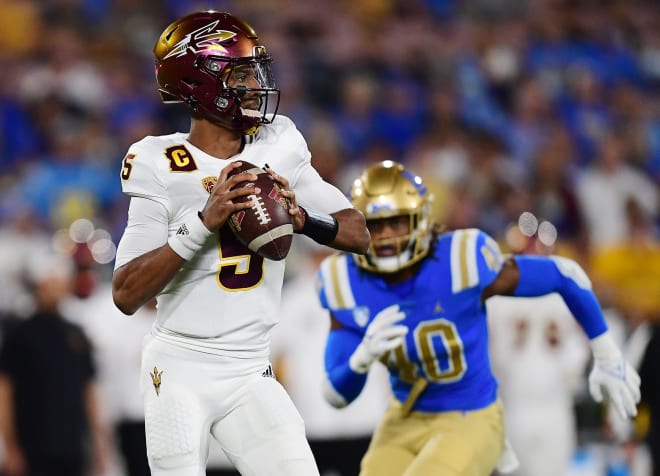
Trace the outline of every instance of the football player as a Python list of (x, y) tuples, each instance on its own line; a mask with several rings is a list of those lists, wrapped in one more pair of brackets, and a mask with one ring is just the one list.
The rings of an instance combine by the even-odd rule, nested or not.
[(119, 245), (113, 278), (113, 297), (117, 308), (130, 315), (152, 298), (157, 296), (157, 315), (151, 334), (143, 344), (141, 388), (145, 407), (146, 436), (150, 468), (153, 475), (197, 476), (204, 473), (210, 435), (214, 437), (242, 475), (306, 476), (319, 474), (304, 433), (303, 421), (282, 386), (273, 377), (269, 361), (270, 328), (276, 325), (285, 263), (263, 258), (238, 242), (225, 222), (232, 213), (251, 207), (249, 203), (233, 203), (235, 198), (253, 193), (248, 187), (237, 186), (242, 180), (256, 180), (256, 175), (226, 177), (242, 160), (268, 168), (290, 202), (295, 231), (331, 247), (362, 254), (368, 246), (369, 237), (364, 218), (337, 188), (324, 181), (312, 166), (306, 142), (290, 119), (276, 114), (280, 96), (271, 71), (271, 58), (250, 25), (234, 15), (213, 11), (188, 14), (169, 25), (158, 38), (154, 48), (158, 89), (164, 101), (185, 103), (191, 111), (190, 132), (144, 138), (130, 147), (121, 167), (122, 190), (130, 197), (127, 226)]
[(386, 161), (369, 166), (353, 183), (351, 193), (352, 204), (365, 215), (372, 240), (366, 255), (336, 254), (326, 259), (319, 269), (321, 303), (331, 314), (331, 329), (327, 338), (325, 360), (326, 372), (325, 399), (336, 407), (346, 406), (360, 394), (370, 366), (379, 359), (388, 367), (394, 399), (375, 433), (361, 466), (361, 476), (490, 475), (494, 468), (511, 469), (514, 461), (505, 442), (502, 409), (490, 363), (485, 301), (493, 295), (538, 296), (558, 292), (590, 340), (595, 363), (589, 379), (592, 396), (600, 402), (604, 390), (624, 418), (636, 415), (640, 380), (634, 369), (626, 362), (612, 338), (586, 274), (574, 261), (557, 256), (503, 256), (494, 239), (478, 229), (463, 229), (440, 234), (430, 216), (431, 201), (422, 179), (395, 162)]
[(507, 435), (520, 461), (520, 467), (513, 473), (518, 476), (556, 476), (568, 474), (571, 462), (578, 443), (577, 428), (574, 413), (574, 398), (580, 388), (589, 357), (589, 352), (585, 337), (560, 296), (554, 293), (546, 296), (530, 298), (495, 296), (486, 302), (489, 325), (490, 354), (493, 369), (499, 384), (499, 393), (503, 401)]

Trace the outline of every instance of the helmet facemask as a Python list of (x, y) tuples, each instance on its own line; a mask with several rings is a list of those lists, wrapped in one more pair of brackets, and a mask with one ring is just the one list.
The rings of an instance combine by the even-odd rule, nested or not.
[(217, 85), (217, 96), (213, 102), (219, 116), (215, 121), (225, 125), (228, 117), (231, 129), (239, 129), (248, 134), (254, 133), (260, 125), (272, 123), (277, 113), (279, 102), (279, 91), (276, 87), (274, 77), (271, 69), (272, 59), (269, 54), (264, 53), (257, 56), (236, 59), (212, 56), (205, 57), (202, 66), (207, 73), (216, 77)]
[[(420, 217), (424, 213), (409, 213), (411, 214), (399, 215), (407, 218), (409, 232), (405, 235), (377, 240), (372, 240), (364, 258), (365, 262), (361, 266), (368, 269), (382, 273), (393, 273), (410, 266), (417, 262), (425, 256), (430, 244), (431, 235), (428, 231), (428, 223), (419, 223)], [(384, 247), (393, 247), (395, 250), (394, 254), (383, 256), (379, 256), (378, 250)], [(367, 224), (372, 220), (367, 219)]]

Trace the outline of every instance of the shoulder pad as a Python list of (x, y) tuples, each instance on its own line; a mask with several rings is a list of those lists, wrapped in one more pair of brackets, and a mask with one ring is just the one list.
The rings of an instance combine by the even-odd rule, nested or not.
[(452, 292), (456, 293), (485, 283), (484, 281), (490, 282), (500, 270), (504, 261), (501, 251), (494, 239), (484, 232), (475, 228), (458, 230), (452, 233), (450, 249), (450, 259), (452, 286)]
[(345, 254), (336, 254), (330, 256), (323, 261), (320, 267), (319, 274), (321, 281), (321, 292), (329, 311), (354, 308), (356, 305), (350, 283), (348, 268), (349, 255)]
[(147, 137), (131, 146), (123, 159), (120, 175), (123, 191), (126, 195), (165, 199), (167, 195), (160, 168), (166, 165), (165, 161), (160, 162), (160, 158), (164, 157), (164, 150), (171, 144), (158, 137)]

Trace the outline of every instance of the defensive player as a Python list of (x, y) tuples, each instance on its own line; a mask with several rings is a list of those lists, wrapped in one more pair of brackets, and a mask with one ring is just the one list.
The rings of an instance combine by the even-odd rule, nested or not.
[[(322, 244), (356, 253), (364, 253), (370, 240), (363, 215), (355, 209), (339, 190), (323, 181), (312, 165), (305, 140), (288, 118), (275, 115), (280, 97), (271, 73), (271, 58), (248, 23), (227, 13), (204, 11), (181, 17), (163, 31), (154, 48), (159, 92), (165, 102), (183, 102), (189, 106), (192, 115), (190, 132), (145, 138), (131, 146), (123, 161), (121, 176), (123, 191), (131, 197), (126, 229), (119, 245), (113, 279), (113, 298), (119, 309), (130, 315), (156, 295), (158, 304), (156, 322), (143, 347), (141, 387), (144, 399), (148, 459), (153, 476), (193, 476), (204, 475), (209, 438), (212, 434), (242, 475), (308, 476), (319, 473), (305, 437), (303, 422), (285, 391), (273, 377), (268, 360), (270, 329), (276, 324), (285, 262), (267, 260), (239, 243), (225, 223), (230, 214), (251, 206), (232, 201), (251, 192), (246, 186), (231, 190), (243, 179), (227, 175), (242, 159), (260, 166), (271, 165), (270, 173), (281, 185), (291, 205), (295, 231), (306, 234)], [(256, 180), (254, 173), (244, 178)]]
[(503, 256), (495, 240), (476, 228), (438, 234), (430, 217), (430, 200), (422, 180), (394, 161), (386, 161), (369, 166), (351, 185), (352, 204), (365, 215), (372, 240), (367, 255), (336, 254), (326, 259), (320, 266), (320, 301), (330, 312), (332, 321), (326, 345), (326, 373), (325, 398), (336, 407), (346, 406), (360, 393), (371, 365), (380, 358), (388, 367), (394, 399), (376, 431), (361, 466), (361, 476), (490, 475), (502, 457), (505, 444), (502, 410), (489, 360), (485, 300), (494, 295), (537, 296), (559, 292), (589, 338), (595, 361), (589, 380), (593, 398), (601, 401), (603, 388), (623, 417), (635, 415), (640, 381), (635, 371), (624, 359), (610, 335), (587, 276), (575, 262), (556, 256)]

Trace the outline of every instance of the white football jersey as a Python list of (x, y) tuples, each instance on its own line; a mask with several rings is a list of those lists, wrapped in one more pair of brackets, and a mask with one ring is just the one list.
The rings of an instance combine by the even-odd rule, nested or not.
[[(334, 186), (324, 181), (311, 165), (311, 155), (304, 139), (290, 119), (279, 115), (272, 124), (263, 126), (256, 135), (247, 137), (243, 151), (227, 160), (218, 159), (189, 144), (187, 132), (146, 138), (132, 145), (123, 161), (121, 173), (123, 192), (132, 197), (127, 227), (118, 249), (115, 269), (150, 250), (164, 245), (186, 219), (203, 208), (221, 170), (230, 162), (242, 160), (261, 166), (267, 164), (280, 175), (287, 178), (299, 204), (324, 213), (332, 213), (352, 206), (346, 197)], [(237, 241), (226, 225), (209, 238), (205, 244), (158, 296), (158, 309), (154, 332), (161, 337), (201, 351), (224, 354), (249, 351), (268, 356), (269, 330), (277, 322), (285, 265), (285, 261), (271, 261), (251, 252)], [(149, 199), (148, 206), (144, 206), (144, 198)], [(142, 200), (143, 206), (132, 206)]]
[(573, 397), (585, 385), (584, 372), (590, 354), (587, 339), (561, 297), (554, 293), (546, 296), (529, 298), (495, 296), (486, 301), (489, 324), (491, 358), (494, 372), (500, 382), (500, 392), (504, 406), (507, 436), (516, 452), (520, 466), (512, 475), (539, 476), (566, 476), (577, 442), (577, 429), (573, 411)]

